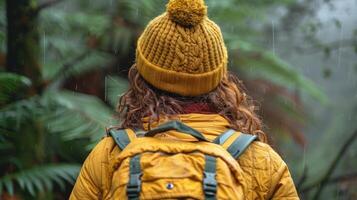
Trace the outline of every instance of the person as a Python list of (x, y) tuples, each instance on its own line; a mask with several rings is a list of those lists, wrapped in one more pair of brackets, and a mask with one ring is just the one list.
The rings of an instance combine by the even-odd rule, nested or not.
[[(70, 197), (71, 200), (88, 199), (233, 199), (277, 199), (294, 200), (299, 198), (287, 166), (280, 156), (267, 144), (267, 137), (262, 128), (262, 122), (256, 113), (257, 109), (251, 98), (246, 95), (242, 82), (234, 75), (227, 70), (228, 56), (221, 32), (219, 27), (207, 17), (207, 8), (203, 0), (170, 0), (164, 13), (151, 21), (138, 40), (135, 64), (130, 68), (128, 76), (130, 88), (120, 97), (117, 110), (121, 121), (120, 129), (109, 129), (109, 136), (102, 139), (85, 160)], [(226, 152), (241, 135), (248, 136), (249, 143), (233, 157)], [(222, 147), (212, 142), (222, 140)]]

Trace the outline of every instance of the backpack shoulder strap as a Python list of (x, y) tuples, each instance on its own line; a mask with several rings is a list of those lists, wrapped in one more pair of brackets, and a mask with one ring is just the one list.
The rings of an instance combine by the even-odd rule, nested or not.
[(130, 143), (130, 139), (129, 134), (125, 129), (108, 129), (107, 132), (108, 136), (111, 136), (120, 149), (121, 150), (122, 150)]
[[(244, 151), (253, 141), (257, 139), (257, 136), (248, 134), (241, 133), (232, 143), (231, 145), (227, 147), (227, 150), (236, 160)], [(232, 129), (230, 129), (219, 136), (212, 142), (216, 144), (222, 145), (232, 136), (236, 133), (236, 131)]]
[(253, 141), (257, 139), (257, 136), (255, 135), (253, 135), (241, 133), (233, 142), (227, 149), (228, 152), (236, 159), (244, 152)]
[(213, 143), (217, 144), (222, 145), (235, 133), (235, 130), (231, 129), (229, 129), (229, 130), (221, 134), (213, 140)]

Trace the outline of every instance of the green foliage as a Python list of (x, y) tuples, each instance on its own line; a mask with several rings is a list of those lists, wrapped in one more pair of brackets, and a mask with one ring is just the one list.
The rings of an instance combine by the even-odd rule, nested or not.
[(126, 56), (128, 55), (130, 51), (130, 47), (135, 39), (135, 35), (132, 30), (126, 27), (119, 27), (119, 28), (112, 30), (112, 33), (113, 37), (104, 37), (103, 40), (103, 45), (109, 47), (110, 50), (119, 55)]
[[(91, 96), (63, 90), (47, 89), (42, 95), (38, 95), (13, 102), (0, 109), (0, 167), (3, 171), (0, 177), (0, 185), (1, 191), (5, 191), (10, 194), (19, 193), (19, 189), (23, 195), (29, 194), (33, 196), (43, 192), (48, 192), (54, 190), (59, 191), (52, 186), (56, 184), (62, 191), (67, 184), (72, 184), (78, 173), (80, 164), (90, 147), (86, 148), (86, 146), (95, 144), (104, 134), (105, 128), (111, 124), (112, 112), (98, 98)], [(7, 90), (1, 90), (1, 95), (6, 96), (6, 92), (17, 93), (20, 91), (22, 85), (29, 86), (30, 83), (26, 77), (8, 73), (0, 73), (0, 77), (1, 87)], [(54, 158), (64, 162), (75, 162), (79, 164), (61, 164), (62, 162), (55, 164), (38, 164), (41, 163), (51, 163)]]
[[(55, 10), (49, 9), (43, 11), (40, 16), (40, 24), (41, 30), (43, 51), (42, 56), (42, 63), (43, 65), (42, 72), (44, 80), (59, 79), (65, 79), (69, 77), (75, 76), (97, 69), (102, 69), (107, 66), (108, 61), (112, 60), (112, 55), (108, 54), (102, 47), (97, 47), (99, 48), (94, 50), (95, 44), (91, 44), (91, 41), (96, 41), (98, 36), (102, 36), (110, 29), (111, 23), (110, 17), (106, 12), (94, 13), (95, 12), (87, 13), (82, 11), (70, 13), (63, 9), (57, 9)], [(56, 23), (56, 27), (52, 25)]]
[[(0, 11), (0, 51), (4, 51), (5, 50), (6, 32), (6, 23), (5, 12)], [(5, 6), (5, 5), (4, 1), (0, 1), (0, 10), (4, 10)]]
[(101, 52), (93, 51), (89, 51), (87, 52), (83, 52), (80, 54), (76, 53), (72, 53), (72, 56), (69, 58), (64, 58), (61, 60), (56, 62), (52, 61), (47, 62), (45, 66), (42, 69), (43, 79), (47, 80), (51, 80), (55, 79), (64, 80), (71, 77), (76, 76), (97, 69), (103, 69), (111, 58), (109, 54)]
[[(87, 152), (87, 150), (103, 136), (105, 132), (105, 128), (109, 126), (111, 122), (112, 112), (98, 99), (92, 96), (66, 91), (47, 90), (43, 95), (17, 101), (6, 106), (0, 110), (0, 153), (1, 157), (0, 162), (0, 167), (4, 168), (3, 175), (0, 179), (0, 188), (4, 188), (8, 193), (12, 194), (16, 188), (13, 183), (17, 183), (21, 191), (30, 193), (32, 195), (45, 191), (51, 191), (54, 182), (62, 188), (68, 183), (72, 183), (78, 174), (79, 164), (64, 165), (62, 164), (53, 164), (39, 165), (35, 163), (50, 163), (55, 158), (67, 162), (74, 162), (81, 163)], [(15, 169), (15, 171), (7, 172), (8, 169)]]
[(4, 189), (11, 195), (13, 195), (15, 190), (15, 185), (19, 186), (22, 190), (27, 192), (33, 196), (37, 193), (48, 191), (52, 191), (54, 187), (54, 183), (59, 186), (63, 191), (66, 183), (71, 183), (72, 185), (76, 178), (80, 168), (80, 165), (76, 164), (56, 164), (54, 165), (36, 166), (29, 169), (24, 169), (19, 172), (15, 173), (10, 173), (0, 178), (0, 195)]
[(122, 0), (124, 1), (119, 1), (118, 8), (118, 10), (123, 11), (120, 13), (118, 13), (123, 19), (128, 21), (134, 24), (137, 24), (142, 27), (145, 27), (148, 22), (160, 14), (165, 11), (165, 7), (166, 1), (158, 0), (138, 0), (134, 1), (128, 0)]
[(112, 106), (113, 107), (115, 107), (121, 94), (125, 92), (128, 88), (128, 82), (125, 80), (119, 77), (115, 76), (107, 76), (105, 80), (106, 82), (106, 94), (105, 94), (108, 101)]
[[(41, 76), (44, 83), (41, 93), (28, 95), (27, 90), (34, 90), (28, 78), (15, 74), (0, 72), (0, 170), (0, 193), (15, 194), (19, 195), (26, 199), (30, 196), (39, 197), (45, 193), (46, 199), (51, 197), (47, 196), (49, 191), (58, 192), (68, 188), (74, 181), (79, 171), (80, 164), (86, 156), (93, 145), (104, 135), (106, 127), (113, 123), (112, 118), (113, 112), (99, 99), (93, 96), (69, 91), (62, 89), (62, 83), (72, 77), (98, 69), (104, 69), (112, 58), (108, 52), (100, 47), (90, 43), (90, 40), (104, 34), (111, 26), (110, 16), (104, 12), (75, 12), (71, 14), (64, 9), (49, 9), (41, 12), (40, 19), (40, 29), (42, 53), (39, 59), (42, 63)], [(4, 10), (0, 10), (0, 26), (3, 22)], [(0, 41), (3, 46), (2, 37), (4, 31), (0, 33)]]
[(48, 131), (53, 134), (61, 134), (64, 140), (73, 140), (85, 137), (91, 139), (90, 147), (92, 147), (100, 138), (104, 136), (105, 128), (114, 123), (113, 119), (113, 112), (96, 97), (88, 95), (76, 93), (68, 91), (50, 91), (44, 95), (49, 104), (56, 107), (46, 114), (43, 119), (47, 125)]
[[(136, 41), (139, 35), (149, 21), (163, 12), (167, 1), (157, 0), (131, 0), (89, 1), (81, 0), (77, 1), (65, 1), (53, 7), (40, 11), (39, 21), (41, 55), (39, 60), (42, 64), (40, 75), (42, 80), (41, 90), (34, 94), (23, 93), (34, 88), (28, 78), (14, 74), (0, 72), (0, 188), (3, 192), (38, 197), (44, 192), (60, 193), (61, 189), (68, 189), (77, 175), (80, 165), (90, 150), (104, 134), (105, 128), (118, 122), (113, 119), (113, 110), (120, 95), (127, 89), (128, 83), (123, 77), (125, 69), (134, 61), (127, 58), (134, 54)], [(209, 10), (209, 17), (220, 25), (229, 51), (231, 70), (240, 72), (239, 77), (250, 81), (253, 86), (259, 81), (264, 80), (264, 85), (272, 88), (271, 96), (266, 96), (253, 90), (252, 95), (266, 98), (262, 107), (268, 122), (279, 114), (279, 119), (288, 119), (296, 123), (303, 123), (307, 117), (300, 111), (302, 107), (296, 107), (297, 101), (290, 95), (296, 91), (304, 93), (320, 103), (327, 103), (327, 97), (313, 82), (302, 75), (295, 67), (281, 59), (278, 55), (263, 48), (260, 44), (262, 40), (265, 26), (271, 23), (269, 15), (279, 8), (285, 8), (298, 1), (292, 0), (245, 1), (241, 0), (206, 0)], [(105, 76), (105, 102), (96, 97), (87, 94), (70, 91), (64, 88), (64, 83), (71, 82), (70, 78), (83, 77), (83, 74), (94, 71)], [(4, 4), (0, 0), (0, 53), (5, 53), (5, 31), (6, 27)], [(283, 132), (285, 127), (273, 127), (272, 132)], [(309, 32), (316, 33), (315, 26), (310, 26)], [(274, 114), (265, 111), (273, 108)], [(297, 130), (287, 130), (294, 133), (289, 136), (296, 134)], [(280, 126), (286, 121), (279, 121)]]
[(251, 52), (246, 52), (240, 51), (241, 55), (236, 59), (237, 66), (242, 70), (246, 72), (250, 76), (263, 78), (271, 81), (275, 83), (292, 89), (297, 88), (324, 104), (328, 103), (327, 102), (327, 98), (325, 94), (310, 80), (306, 79), (305, 77), (295, 70), (290, 65), (279, 58), (271, 52), (263, 52), (259, 51)]
[(12, 95), (14, 95), (14, 92), (23, 88), (28, 87), (31, 85), (31, 81), (27, 78), (23, 76), (11, 73), (0, 73), (0, 92), (1, 90), (0, 97), (0, 105), (7, 103), (11, 98)]
[[(107, 17), (107, 13), (89, 13), (81, 11), (77, 11), (72, 13), (66, 12), (65, 10), (57, 9), (54, 13), (52, 9), (48, 9), (41, 13), (41, 22), (43, 29), (52, 34), (71, 32), (71, 36), (90, 34), (97, 35), (101, 35), (104, 31), (110, 27), (110, 21)], [(56, 23), (57, 26), (53, 27), (51, 24)]]

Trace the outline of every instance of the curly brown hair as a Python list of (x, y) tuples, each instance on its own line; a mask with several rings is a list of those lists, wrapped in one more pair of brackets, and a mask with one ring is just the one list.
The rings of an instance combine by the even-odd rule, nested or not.
[(257, 135), (262, 142), (267, 142), (267, 138), (262, 129), (262, 123), (256, 112), (259, 108), (254, 105), (253, 101), (245, 92), (242, 82), (233, 74), (228, 72), (217, 87), (217, 88), (207, 94), (193, 97), (185, 97), (169, 93), (156, 89), (143, 79), (137, 70), (135, 64), (130, 68), (128, 76), (130, 87), (120, 98), (117, 106), (118, 118), (122, 123), (120, 128), (142, 129), (143, 125), (142, 118), (149, 117), (149, 127), (151, 122), (159, 120), (160, 116), (174, 116), (184, 113), (184, 106), (194, 103), (207, 103), (211, 108), (230, 122), (231, 128), (243, 132)]

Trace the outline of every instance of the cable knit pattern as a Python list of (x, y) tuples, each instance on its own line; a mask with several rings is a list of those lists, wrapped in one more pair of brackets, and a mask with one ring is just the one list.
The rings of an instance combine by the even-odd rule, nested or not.
[[(139, 72), (147, 82), (162, 90), (186, 96), (194, 96), (208, 93), (216, 87), (226, 72), (227, 64), (227, 52), (220, 29), (217, 25), (206, 16), (206, 7), (202, 0), (195, 0), (196, 9), (192, 9), (192, 16), (198, 18), (191, 22), (189, 18), (191, 15), (183, 15), (182, 12), (191, 12), (190, 10), (183, 10), (183, 6), (187, 7), (186, 3), (179, 1), (171, 0), (169, 3), (170, 12), (166, 12), (152, 20), (148, 25), (138, 40), (136, 58), (136, 65)], [(171, 16), (175, 12), (175, 17)], [(182, 16), (182, 20), (178, 19)]]

